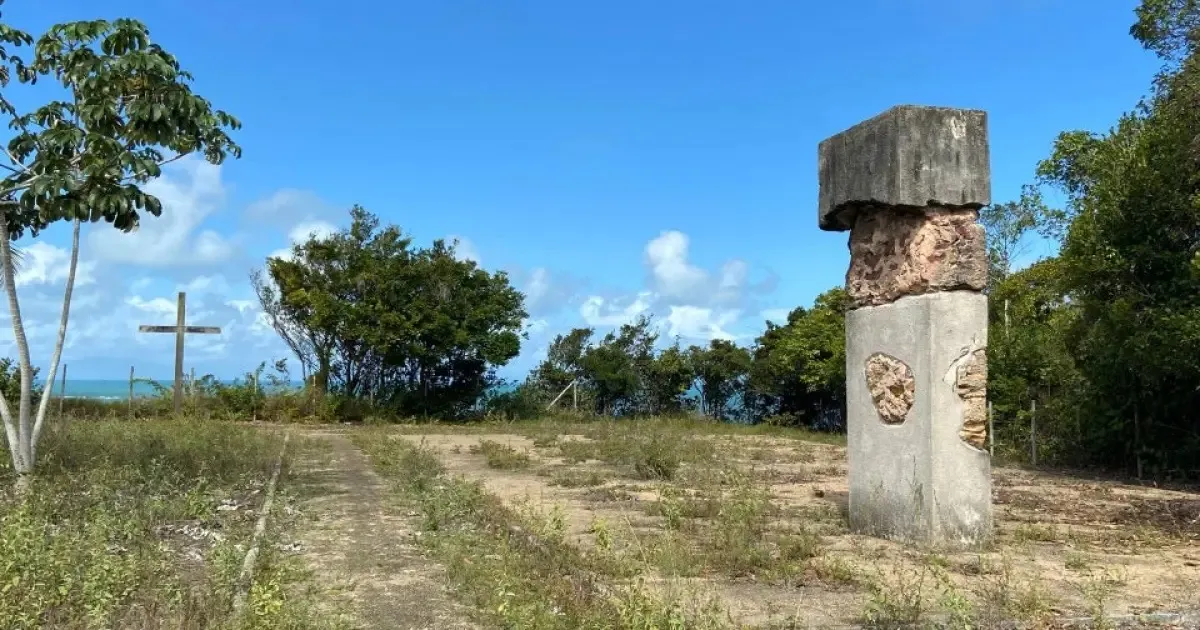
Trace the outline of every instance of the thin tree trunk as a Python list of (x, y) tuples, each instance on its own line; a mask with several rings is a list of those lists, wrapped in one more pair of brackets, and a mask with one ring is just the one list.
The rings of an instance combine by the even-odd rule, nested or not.
[(14, 468), (20, 470), (21, 452), (18, 447), (19, 441), (16, 424), (14, 423), (11, 410), (2, 392), (0, 392), (0, 416), (2, 419), (6, 435), (6, 438)]
[[(73, 228), (71, 256), (64, 294), (64, 298), (56, 343), (49, 369), (50, 374), (55, 374), (63, 351), (69, 318), (69, 314), (79, 254), (81, 224), (80, 220), (76, 219)], [(30, 444), (31, 462), (36, 458), (37, 445), (43, 428), (51, 392), (51, 386), (43, 389), (37, 412)]]
[(18, 476), (17, 487), (19, 493), (27, 488), (33, 465), (31, 443), (32, 426), (30, 420), (32, 369), (29, 349), (24, 329), (15, 282), (11, 243), (5, 217), (0, 217), (0, 264), (4, 287), (8, 299), (11, 319), (16, 344), (18, 349), (21, 387), (16, 424), (18, 458), (14, 460), (14, 469)]

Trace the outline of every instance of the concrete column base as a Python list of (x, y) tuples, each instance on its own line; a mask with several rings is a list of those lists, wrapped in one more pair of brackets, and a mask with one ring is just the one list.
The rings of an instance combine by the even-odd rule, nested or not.
[(903, 297), (892, 303), (855, 309), (846, 315), (847, 405), (850, 526), (855, 532), (941, 548), (973, 548), (989, 540), (992, 534), (991, 463), (986, 447), (986, 366), (987, 296), (973, 291), (950, 291)]

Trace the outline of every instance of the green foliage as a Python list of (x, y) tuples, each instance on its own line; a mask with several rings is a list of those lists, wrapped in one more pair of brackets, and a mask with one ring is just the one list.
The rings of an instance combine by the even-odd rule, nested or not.
[[(10, 26), (0, 24), (0, 83), (7, 91), (13, 76), (28, 87), (44, 78), (59, 89), (40, 95), (52, 99), (28, 112), (20, 112), (6, 96), (0, 96), (0, 110), (13, 133), (6, 146), (0, 190), (0, 272), (8, 295), (22, 381), (15, 393), (15, 415), (7, 400), (1, 408), (14, 466), (24, 476), (32, 472), (47, 408), (43, 396), (34, 415), (32, 364), (13, 277), (15, 259), (11, 242), (26, 236), (34, 237), (54, 222), (74, 223), (72, 249), (59, 335), (47, 370), (54, 375), (61, 356), (77, 262), (81, 222), (105, 222), (126, 233), (137, 228), (143, 212), (158, 217), (162, 211), (161, 201), (141, 188), (160, 174), (163, 164), (197, 152), (212, 164), (222, 163), (229, 154), (239, 158), (241, 150), (227, 134), (241, 123), (191, 91), (191, 77), (171, 54), (152, 41), (147, 27), (134, 19), (80, 21), (54, 25), (38, 39)], [(14, 54), (12, 49), (33, 45), (28, 61)]]
[[(3, 395), (4, 399), (10, 401), (19, 399), (20, 393), (20, 368), (16, 361), (8, 357), (0, 357), (0, 395)], [(41, 388), (36, 387), (32, 390), (33, 396), (37, 397), (41, 395)], [(35, 379), (40, 370), (35, 366), (31, 372)]]
[(654, 363), (654, 345), (658, 338), (657, 333), (653, 331), (650, 318), (641, 317), (633, 323), (623, 325), (616, 331), (608, 333), (599, 343), (587, 348), (578, 362), (594, 399), (596, 412), (601, 415), (631, 415), (643, 409), (651, 367)]
[[(14, 239), (59, 220), (105, 221), (126, 232), (137, 227), (142, 211), (157, 217), (163, 209), (158, 199), (142, 190), (140, 186), (161, 174), (161, 165), (172, 159), (163, 150), (178, 156), (199, 152), (211, 163), (221, 163), (227, 155), (240, 156), (240, 149), (225, 132), (240, 127), (240, 122), (191, 91), (191, 77), (171, 54), (151, 41), (147, 27), (134, 19), (77, 21), (53, 26), (33, 44), (33, 55), (27, 65), (10, 56), (20, 80), (29, 84), (46, 77), (63, 87), (63, 96), (22, 115), (7, 101), (0, 101), (0, 111), (9, 116), (15, 132), (7, 147), (13, 163), (0, 186), (0, 197), (19, 200), (19, 207), (8, 208), (8, 234)], [(33, 41), (6, 26), (1, 38), (10, 43)]]
[(693, 346), (688, 350), (688, 356), (700, 387), (703, 408), (706, 413), (717, 419), (727, 419), (731, 412), (730, 405), (744, 388), (746, 378), (751, 366), (751, 357), (749, 351), (729, 341), (719, 339), (711, 341), (708, 348)]
[(813, 428), (838, 429), (844, 425), (845, 352), (845, 314), (848, 307), (848, 295), (840, 286), (817, 296), (812, 309), (798, 308), (789, 313), (787, 324), (781, 326), (768, 322), (766, 331), (760, 336), (754, 349), (749, 381), (750, 405), (759, 417), (787, 418), (787, 424), (802, 424)]
[(488, 273), (471, 262), (455, 259), (453, 248), (438, 240), (428, 249), (419, 248), (395, 226), (381, 227), (377, 218), (356, 205), (350, 212), (351, 227), (325, 238), (313, 238), (294, 247), (292, 259), (269, 258), (268, 273), (277, 290), (265, 296), (276, 301), (263, 307), (266, 313), (299, 329), (310, 343), (316, 390), (335, 393), (353, 400), (366, 400), (400, 414), (458, 417), (468, 412), (495, 381), (494, 369), (515, 357), (520, 349), (520, 327), (525, 314), (522, 295), (511, 287), (504, 272)]
[(1143, 0), (1136, 10), (1137, 21), (1130, 29), (1130, 34), (1147, 48), (1166, 60), (1177, 61), (1188, 58), (1195, 50), (1200, 42), (1200, 3), (1196, 0)]
[(1177, 56), (1179, 62), (1158, 77), (1153, 95), (1104, 135), (1076, 132), (1060, 135), (1052, 156), (1038, 167), (1041, 176), (1067, 193), (1072, 216), (1056, 264), (1060, 273), (1060, 297), (1071, 314), (1062, 316), (1059, 337), (1079, 374), (1060, 373), (1056, 383), (1086, 417), (1086, 422), (1051, 416), (1053, 430), (1074, 429), (1073, 441), (1097, 463), (1164, 472), (1200, 471), (1200, 294), (1194, 263), (1200, 244), (1200, 107), (1200, 62), (1193, 47), (1198, 11), (1196, 2), (1145, 1), (1133, 34), (1158, 54)]
[[(231, 501), (249, 508), (280, 451), (280, 438), (246, 426), (189, 420), (136, 422), (102, 421), (50, 427), (45, 435), (43, 468), (32, 491), (20, 499), (0, 494), (0, 618), (8, 628), (70, 628), (228, 627), (230, 594), (241, 565), (245, 546), (255, 526), (252, 509), (220, 510)], [(289, 575), (268, 542), (259, 562), (259, 591), (292, 585), (300, 576)], [(284, 590), (252, 594), (252, 602), (262, 610), (281, 605), (293, 611), (302, 604)], [(317, 626), (292, 614), (286, 627), (305, 628)], [(278, 612), (264, 620), (282, 622)], [(0, 469), (0, 478), (7, 478), (12, 471)], [(285, 627), (269, 623), (255, 627)]]
[(508, 383), (501, 383), (485, 393), (481, 401), (481, 406), (486, 416), (506, 420), (522, 420), (536, 418), (545, 412), (545, 401), (531, 384), (523, 383), (501, 392), (499, 387), (504, 387)]
[(646, 404), (648, 412), (653, 415), (676, 414), (686, 411), (691, 404), (685, 395), (696, 379), (696, 367), (690, 360), (689, 355), (676, 343), (659, 352), (647, 365), (646, 395)]
[(1066, 224), (1066, 215), (1064, 211), (1050, 208), (1044, 203), (1040, 190), (1033, 186), (1025, 185), (1018, 201), (994, 204), (984, 207), (979, 214), (979, 220), (986, 230), (989, 265), (989, 285), (993, 286), (1002, 281), (1011, 273), (1014, 260), (1027, 251), (1026, 235), (1035, 230), (1049, 237), (1061, 236)]
[(718, 420), (758, 422), (768, 417), (787, 419), (787, 423), (834, 429), (841, 427), (844, 410), (845, 357), (844, 320), (847, 302), (845, 290), (837, 287), (818, 296), (812, 309), (797, 308), (783, 327), (768, 322), (766, 331), (749, 349), (725, 340), (715, 340), (705, 347), (694, 346), (684, 349), (676, 342), (663, 348), (655, 348), (659, 338), (652, 321), (644, 316), (592, 343), (593, 329), (581, 328), (556, 337), (549, 346), (546, 359), (533, 369), (528, 378), (512, 395), (496, 395), (494, 407), (498, 416), (513, 417), (537, 414), (573, 381), (577, 383), (580, 405), (602, 415), (632, 416), (686, 414), (699, 407), (702, 413)]

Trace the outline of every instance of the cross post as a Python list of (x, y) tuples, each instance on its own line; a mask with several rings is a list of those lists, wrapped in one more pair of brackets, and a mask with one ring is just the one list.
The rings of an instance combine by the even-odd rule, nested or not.
[(139, 325), (139, 332), (146, 333), (174, 333), (176, 337), (175, 366), (175, 374), (173, 387), (174, 409), (177, 416), (182, 410), (182, 387), (184, 371), (184, 346), (185, 334), (220, 334), (220, 327), (206, 326), (187, 326), (185, 313), (186, 297), (186, 292), (179, 292), (178, 297), (176, 325)]

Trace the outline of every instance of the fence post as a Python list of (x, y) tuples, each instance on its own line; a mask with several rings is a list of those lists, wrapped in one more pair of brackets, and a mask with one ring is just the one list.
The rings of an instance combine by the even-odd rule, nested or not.
[(252, 381), (252, 397), (251, 401), (252, 411), (252, 422), (257, 422), (257, 412), (256, 401), (258, 393), (258, 382), (257, 373), (252, 373), (251, 377)]
[(988, 400), (987, 414), (988, 412), (988, 425), (989, 451), (990, 455), (994, 457), (994, 444), (995, 440), (994, 429), (994, 419), (993, 402)]
[(135, 375), (134, 366), (131, 366), (129, 380), (129, 416), (130, 420), (134, 420), (134, 387)]
[(1031, 400), (1031, 437), (1030, 441), (1031, 457), (1032, 466), (1036, 467), (1038, 464), (1037, 441), (1036, 434), (1036, 399)]
[(196, 396), (196, 389), (195, 370), (194, 365), (190, 370), (189, 390), (193, 404), (195, 404)]
[(577, 380), (572, 380), (573, 402), (573, 410), (577, 412), (578, 410), (578, 395)]

